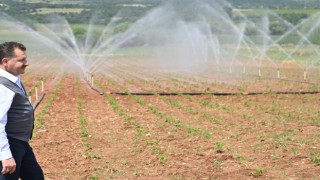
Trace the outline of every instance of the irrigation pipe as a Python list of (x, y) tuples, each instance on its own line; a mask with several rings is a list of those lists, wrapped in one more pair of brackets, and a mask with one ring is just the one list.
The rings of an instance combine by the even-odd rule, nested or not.
[(40, 103), (44, 97), (45, 95), (45, 93), (42, 93), (38, 99), (37, 97), (37, 99), (32, 106), (33, 106), (34, 109), (36, 109), (36, 108)]
[[(37, 109), (36, 108), (40, 103), (44, 97), (45, 96), (44, 89), (44, 82), (42, 81), (44, 81), (42, 78), (41, 83), (41, 93), (39, 97), (38, 92), (38, 86), (39, 80), (32, 89), (27, 93), (28, 95), (29, 102), (31, 103), (33, 107), (33, 109)], [(35, 92), (35, 102), (32, 104), (32, 97), (31, 99), (32, 95), (31, 97), (32, 92), (33, 88)]]
[(85, 80), (92, 90), (96, 91), (101, 95), (105, 94), (104, 93), (104, 92), (94, 87), (93, 86), (93, 77), (92, 75), (91, 81), (90, 83), (90, 78), (86, 78)]
[(229, 92), (188, 92), (174, 93), (176, 92), (171, 93), (161, 92), (157, 93), (141, 92), (110, 92), (110, 94), (123, 95), (136, 95), (149, 96), (157, 94), (158, 95), (165, 96), (184, 95), (192, 95), (190, 96), (197, 95), (206, 95), (225, 96), (244, 95), (254, 95), (281, 94), (316, 94), (320, 93), (320, 91), (275, 91), (273, 92), (233, 92), (235, 93)]
[(99, 92), (100, 95), (103, 95), (104, 93), (102, 91), (91, 86), (91, 90), (92, 89), (95, 91)]

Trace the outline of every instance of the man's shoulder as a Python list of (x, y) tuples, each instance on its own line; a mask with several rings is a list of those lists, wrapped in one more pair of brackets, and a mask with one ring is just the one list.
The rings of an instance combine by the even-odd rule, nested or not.
[(10, 83), (8, 84), (12, 83), (12, 81), (6, 77), (0, 75), (0, 84), (4, 85)]
[(0, 92), (1, 96), (5, 96), (2, 94), (6, 94), (11, 92), (14, 93), (13, 89), (14, 87), (14, 83), (8, 79), (2, 76), (0, 76)]
[(18, 79), (18, 77), (13, 75), (10, 73), (0, 68), (0, 77), (4, 78), (10, 81), (15, 83)]
[(0, 82), (0, 95), (1, 99), (0, 97), (0, 102), (3, 101), (7, 100), (11, 100), (15, 94), (13, 91), (2, 84)]

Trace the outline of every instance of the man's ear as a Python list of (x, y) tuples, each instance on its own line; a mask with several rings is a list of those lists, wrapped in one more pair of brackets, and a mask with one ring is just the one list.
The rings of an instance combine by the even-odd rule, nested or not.
[(8, 63), (9, 59), (8, 58), (4, 58), (1, 60), (3, 65), (6, 65)]

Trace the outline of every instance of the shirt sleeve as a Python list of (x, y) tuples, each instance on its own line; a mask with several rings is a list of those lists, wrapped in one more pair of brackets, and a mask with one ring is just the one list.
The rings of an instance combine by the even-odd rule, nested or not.
[(7, 113), (12, 103), (14, 95), (14, 92), (7, 88), (1, 84), (0, 85), (0, 159), (1, 161), (12, 157), (12, 152), (11, 154), (10, 147), (8, 142), (7, 135), (5, 129), (5, 128), (7, 121)]

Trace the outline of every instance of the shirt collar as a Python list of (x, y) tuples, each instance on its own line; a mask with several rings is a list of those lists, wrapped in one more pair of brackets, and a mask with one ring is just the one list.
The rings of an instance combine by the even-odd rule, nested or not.
[(20, 75), (16, 76), (15, 76), (8, 72), (0, 68), (0, 76), (2, 76), (6, 78), (15, 83), (17, 83), (20, 79)]

